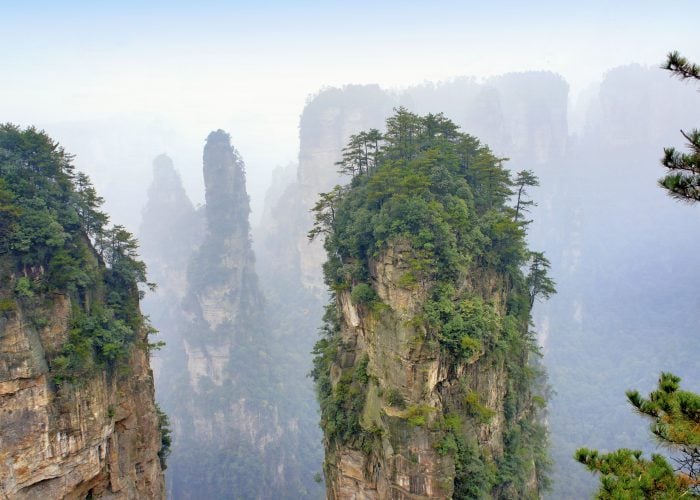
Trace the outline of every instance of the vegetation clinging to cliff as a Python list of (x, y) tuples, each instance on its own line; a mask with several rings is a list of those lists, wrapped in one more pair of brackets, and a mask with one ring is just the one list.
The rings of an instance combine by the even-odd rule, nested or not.
[[(325, 279), (332, 291), (352, 287), (354, 297), (369, 278), (367, 260), (378, 255), (392, 240), (407, 239), (413, 252), (411, 271), (403, 279), (407, 287), (416, 282), (433, 284), (431, 301), (426, 305), (426, 321), (434, 327), (441, 327), (440, 342), (457, 357), (468, 356), (484, 342), (489, 333), (503, 329), (490, 312), (492, 306), (475, 297), (455, 304), (456, 291), (452, 283), (460, 281), (471, 268), (491, 269), (506, 275), (514, 292), (509, 295), (508, 312), (520, 326), (527, 325), (530, 308), (538, 296), (547, 296), (554, 292), (553, 282), (545, 275), (550, 263), (541, 253), (528, 251), (525, 244), (525, 232), (528, 222), (518, 216), (518, 208), (508, 206), (513, 184), (501, 158), (497, 157), (474, 137), (459, 132), (457, 126), (441, 114), (420, 117), (400, 108), (395, 115), (387, 120), (387, 132), (382, 135), (373, 130), (352, 137), (340, 163), (341, 170), (354, 176), (349, 186), (336, 186), (331, 192), (322, 194), (315, 208), (316, 222), (308, 237), (326, 235), (325, 244), (329, 257), (325, 267)], [(524, 276), (521, 269), (529, 263), (531, 269), (530, 276)], [(481, 333), (475, 338), (466, 338), (466, 331)]]
[[(505, 367), (508, 385), (504, 403), (505, 430), (502, 457), (483, 456), (464, 425), (445, 425), (443, 440), (436, 445), (440, 455), (452, 454), (456, 471), (454, 493), (461, 497), (479, 496), (510, 487), (521, 493), (534, 474), (541, 489), (547, 485), (546, 433), (535, 417), (535, 407), (533, 390), (540, 371), (528, 365), (528, 353), (537, 350), (530, 329), (530, 310), (536, 299), (554, 294), (554, 283), (547, 275), (549, 264), (543, 254), (529, 251), (524, 242), (528, 222), (522, 215), (529, 203), (524, 187), (538, 185), (531, 172), (521, 172), (515, 180), (521, 184), (515, 208), (509, 205), (514, 184), (503, 162), (475, 138), (459, 132), (457, 126), (441, 114), (421, 117), (400, 109), (387, 122), (386, 134), (373, 130), (352, 136), (339, 164), (341, 172), (352, 175), (350, 184), (322, 194), (314, 209), (316, 217), (309, 239), (324, 236), (328, 259), (324, 267), (325, 281), (334, 294), (347, 293), (358, 310), (381, 316), (384, 306), (372, 285), (371, 266), (391, 245), (409, 248), (408, 267), (396, 285), (409, 290), (421, 288), (428, 292), (420, 314), (410, 321), (422, 335), (416, 342), (437, 346), (448, 363), (454, 366), (474, 363), (483, 357)], [(335, 384), (330, 374), (342, 348), (337, 302), (329, 305), (321, 337), (315, 348), (314, 376), (321, 406), (321, 420), (328, 443), (349, 444), (368, 453), (373, 449), (372, 440), (382, 435), (383, 429), (363, 426), (360, 419), (366, 399), (367, 381), (373, 377), (364, 363), (343, 370)], [(459, 412), (472, 426), (487, 423), (494, 413), (468, 393), (448, 410)], [(501, 304), (481, 288), (490, 275), (504, 295)], [(401, 399), (398, 392), (381, 387), (390, 406)], [(406, 420), (411, 425), (427, 425), (425, 416)], [(449, 421), (448, 415), (437, 416), (434, 422)]]
[[(0, 125), (0, 258), (4, 259), (4, 280), (15, 281), (14, 298), (30, 308), (40, 307), (40, 297), (48, 293), (68, 293), (73, 303), (69, 336), (60, 353), (49, 361), (56, 380), (74, 380), (90, 372), (93, 368), (111, 366), (126, 356), (140, 329), (148, 327), (138, 309), (140, 293), (137, 287), (140, 283), (153, 287), (146, 279), (146, 267), (137, 257), (137, 241), (123, 226), (108, 227), (109, 217), (99, 209), (103, 202), (85, 174), (75, 171), (71, 156), (44, 133), (32, 128), (22, 130), (11, 124)], [(14, 309), (10, 297), (3, 297), (3, 313), (8, 314)], [(45, 318), (36, 317), (37, 326), (43, 326)]]

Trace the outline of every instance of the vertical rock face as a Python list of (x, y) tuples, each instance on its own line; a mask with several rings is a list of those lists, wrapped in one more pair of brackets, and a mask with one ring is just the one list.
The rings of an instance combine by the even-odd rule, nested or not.
[(568, 85), (562, 77), (553, 73), (541, 71), (511, 73), (490, 78), (480, 83), (466, 77), (447, 82), (410, 87), (401, 95), (400, 102), (412, 111), (425, 113), (448, 109), (456, 122), (465, 131), (479, 137), (491, 146), (494, 151), (527, 168), (536, 168), (561, 159), (565, 153), (568, 140), (567, 107)]
[(213, 332), (222, 325), (229, 329), (226, 333), (233, 338), (251, 334), (249, 321), (259, 321), (263, 303), (254, 266), (254, 257), (250, 241), (250, 230), (248, 218), (250, 213), (249, 199), (246, 191), (244, 165), (238, 153), (231, 145), (229, 136), (222, 129), (208, 135), (203, 156), (203, 169), (206, 192), (206, 230), (202, 245), (195, 255), (188, 271), (191, 299), (196, 303), (191, 311), (201, 316)]
[(152, 323), (159, 330), (158, 339), (164, 341), (165, 345), (153, 354), (151, 360), (154, 372), (158, 398), (162, 405), (168, 407), (169, 396), (173, 390), (173, 380), (177, 380), (183, 371), (184, 359), (182, 333), (182, 305), (187, 289), (187, 268), (190, 257), (201, 241), (205, 226), (203, 211), (196, 211), (182, 186), (182, 181), (170, 158), (164, 154), (153, 160), (153, 180), (148, 190), (148, 201), (142, 212), (142, 220), (139, 232), (142, 256), (147, 264), (150, 277), (159, 285), (154, 292), (147, 294), (142, 304)]
[(252, 251), (250, 247), (248, 217), (250, 211), (245, 186), (244, 166), (237, 152), (232, 148), (229, 135), (219, 129), (208, 136), (203, 155), (203, 168), (206, 190), (206, 200), (203, 239), (189, 259), (180, 320), (178, 353), (168, 365), (163, 367), (164, 404), (171, 409), (174, 426), (174, 445), (169, 480), (172, 495), (177, 498), (196, 498), (204, 495), (212, 497), (230, 495), (244, 480), (224, 471), (242, 457), (241, 450), (255, 454), (255, 447), (259, 444), (263, 446), (277, 430), (265, 413), (264, 417), (247, 401), (246, 377), (255, 377), (257, 370), (251, 366), (241, 367), (238, 362), (246, 348), (255, 349), (255, 341), (263, 351), (264, 339), (257, 339), (262, 302), (255, 275)]
[(143, 264), (135, 258), (136, 242), (122, 227), (107, 228), (107, 216), (98, 210), (101, 200), (85, 175), (74, 172), (69, 156), (44, 133), (3, 124), (0, 128), (0, 196), (3, 200), (0, 219), (0, 498), (155, 498), (165, 498), (160, 456), (162, 449), (161, 416), (155, 405), (153, 379), (149, 364), (148, 325), (139, 310), (138, 282), (146, 281)]
[[(423, 333), (415, 325), (415, 319), (423, 314), (430, 284), (405, 289), (401, 278), (410, 273), (411, 247), (400, 242), (369, 263), (378, 298), (388, 307), (380, 316), (354, 304), (348, 291), (341, 292), (337, 297), (341, 320), (340, 348), (331, 371), (332, 382), (337, 386), (348, 373), (356, 372), (360, 366), (370, 375), (360, 425), (382, 437), (370, 447), (354, 444), (332, 444), (326, 448), (326, 470), (329, 499), (379, 499), (464, 498), (455, 492), (455, 481), (472, 484), (472, 492), (489, 480), (457, 471), (455, 456), (447, 451), (451, 437), (447, 437), (445, 421), (459, 417), (470, 442), (475, 476), (485, 472), (477, 467), (491, 461), (492, 467), (505, 460), (507, 434), (514, 418), (506, 415), (507, 396), (513, 383), (503, 360), (490, 353), (478, 353), (468, 360), (455, 366), (436, 346), (420, 340)], [(495, 304), (500, 316), (505, 317), (506, 281), (495, 274), (484, 273), (462, 282), (463, 288), (474, 290), (487, 303)], [(497, 486), (489, 496), (501, 498), (537, 498), (538, 490), (535, 466), (528, 467), (530, 476), (525, 484)], [(517, 419), (528, 420), (530, 411), (520, 402), (522, 413)]]
[[(169, 238), (152, 241), (153, 259), (163, 261), (168, 285), (180, 289), (159, 291), (170, 297), (181, 297), (181, 309), (171, 312), (160, 303), (151, 303), (156, 326), (176, 323), (178, 333), (168, 336), (158, 375), (159, 396), (173, 423), (173, 448), (167, 474), (168, 494), (174, 498), (296, 498), (307, 496), (314, 487), (313, 473), (302, 461), (307, 458), (306, 429), (300, 429), (297, 394), (286, 380), (297, 376), (285, 371), (288, 361), (274, 343), (276, 332), (270, 317), (277, 313), (266, 311), (256, 272), (248, 219), (250, 211), (245, 182), (245, 167), (226, 132), (219, 130), (209, 134), (204, 150), (203, 168), (206, 190), (206, 204), (202, 211), (202, 230), (188, 233), (171, 218), (160, 219), (163, 235), (173, 235), (183, 254), (189, 253), (185, 280), (171, 278), (178, 275), (176, 255), (168, 248)], [(153, 200), (175, 200), (166, 193), (167, 183), (159, 187), (156, 174), (151, 196)], [(192, 218), (190, 201), (179, 199), (175, 204), (185, 204), (186, 209), (171, 207), (171, 213), (183, 212)], [(147, 211), (158, 204), (154, 202), (148, 204)], [(144, 228), (148, 218), (144, 212)]]
[[(326, 481), (329, 499), (377, 499), (466, 498), (486, 496), (497, 498), (537, 498), (540, 494), (532, 450), (526, 450), (520, 479), (489, 484), (488, 475), (512, 462), (513, 428), (532, 426), (533, 412), (529, 393), (515, 394), (517, 383), (501, 355), (481, 351), (457, 365), (432, 342), (420, 339), (426, 334), (416, 327), (416, 319), (422, 316), (431, 283), (405, 289), (405, 276), (410, 273), (411, 248), (404, 243), (398, 243), (370, 263), (370, 279), (374, 282), (377, 295), (386, 309), (378, 315), (354, 304), (348, 291), (339, 292), (337, 300), (341, 323), (339, 348), (330, 371), (332, 384), (337, 388), (356, 376), (358, 370), (366, 372), (369, 380), (364, 388), (364, 405), (359, 422), (367, 436), (344, 443), (326, 441)], [(494, 306), (501, 318), (506, 316), (507, 284), (503, 277), (488, 272), (474, 274), (460, 285)], [(458, 444), (450, 432), (461, 433), (463, 441)]]
[(350, 184), (319, 201), (315, 229), (326, 235), (324, 277), (334, 297), (325, 314), (321, 340), (316, 344), (313, 375), (317, 383), (326, 456), (325, 465), (327, 493), (331, 499), (512, 498), (537, 498), (546, 481), (546, 436), (535, 402), (544, 403), (537, 380), (539, 370), (528, 358), (536, 343), (528, 330), (530, 309), (541, 285), (521, 271), (528, 261), (524, 228), (508, 205), (508, 177), (499, 160), (473, 137), (457, 132), (454, 123), (439, 115), (418, 116), (400, 109), (388, 122), (376, 165), (355, 176)]
[[(129, 370), (128, 376), (99, 372), (74, 387), (66, 386), (57, 391), (46, 360), (56, 356), (58, 349), (68, 338), (71, 300), (67, 295), (59, 294), (45, 297), (41, 309), (28, 311), (17, 301), (13, 313), (0, 316), (0, 465), (0, 495), (4, 498), (84, 498), (90, 495), (94, 498), (165, 498), (164, 485), (158, 453), (162, 444), (154, 402), (153, 381), (146, 352), (134, 348), (124, 368)], [(49, 319), (49, 325), (37, 328), (35, 321), (38, 313)], [(147, 340), (142, 333), (139, 342)]]
[[(149, 274), (161, 289), (179, 293), (179, 297), (166, 301), (171, 303), (177, 309), (185, 291), (187, 263), (192, 252), (201, 241), (204, 224), (201, 215), (196, 212), (182, 185), (180, 177), (174, 167), (171, 159), (165, 155), (160, 155), (153, 160), (153, 181), (148, 190), (148, 201), (143, 210), (143, 215), (139, 233), (139, 237), (141, 254), (148, 263)], [(150, 293), (146, 301), (154, 299)], [(171, 333), (169, 329), (163, 333)]]
[(221, 235), (236, 237), (249, 234), (248, 218), (250, 211), (249, 200), (246, 190), (244, 165), (238, 153), (231, 145), (229, 135), (221, 129), (209, 134), (203, 153), (203, 171), (205, 187), (207, 229), (209, 238)]

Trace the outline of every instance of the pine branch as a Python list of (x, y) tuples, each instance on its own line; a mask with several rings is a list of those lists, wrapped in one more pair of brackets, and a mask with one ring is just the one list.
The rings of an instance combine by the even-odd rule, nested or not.
[(662, 68), (670, 71), (683, 80), (685, 79), (692, 78), (700, 80), (700, 66), (694, 63), (690, 63), (687, 59), (681, 56), (676, 50), (667, 54), (667, 62)]

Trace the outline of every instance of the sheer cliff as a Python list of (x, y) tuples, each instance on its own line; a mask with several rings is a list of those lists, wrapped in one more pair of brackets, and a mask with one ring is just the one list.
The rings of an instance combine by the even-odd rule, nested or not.
[(140, 314), (138, 282), (145, 282), (145, 267), (136, 258), (136, 241), (121, 226), (107, 227), (107, 216), (98, 210), (101, 200), (85, 175), (75, 172), (69, 156), (44, 133), (3, 125), (0, 132), (0, 498), (165, 498), (161, 459), (167, 452), (161, 427), (162, 417), (154, 403), (153, 379), (149, 365), (149, 325)]
[[(156, 325), (175, 324), (178, 331), (166, 338), (170, 343), (159, 357), (157, 376), (160, 398), (173, 423), (173, 447), (167, 475), (168, 492), (174, 498), (300, 498), (319, 488), (312, 478), (319, 466), (308, 467), (308, 419), (300, 421), (298, 392), (288, 379), (296, 379), (296, 374), (287, 371), (289, 364), (288, 354), (277, 344), (276, 321), (281, 320), (276, 312), (267, 309), (258, 281), (248, 219), (250, 211), (245, 181), (245, 167), (228, 134), (219, 129), (208, 136), (203, 155), (203, 172), (206, 190), (206, 205), (195, 213), (169, 163), (163, 168), (156, 163), (142, 230), (155, 223), (158, 231), (147, 236), (148, 259), (154, 259), (166, 285), (159, 293), (175, 301), (178, 307), (168, 307), (163, 299), (147, 303)], [(189, 221), (200, 228), (188, 228)]]
[(142, 212), (142, 220), (139, 232), (141, 254), (148, 265), (149, 275), (158, 285), (156, 290), (145, 297), (142, 306), (160, 332), (160, 338), (166, 344), (153, 355), (151, 360), (154, 371), (157, 393), (162, 394), (168, 390), (170, 378), (161, 376), (161, 372), (175, 372), (167, 366), (179, 367), (182, 363), (181, 308), (187, 286), (187, 266), (191, 255), (201, 242), (204, 226), (203, 212), (195, 210), (183, 187), (181, 179), (170, 158), (165, 155), (160, 155), (153, 160), (153, 180), (148, 190), (148, 201)]
[[(289, 180), (284, 188), (276, 185), (268, 197), (262, 225), (256, 232), (256, 252), (261, 280), (275, 323), (276, 344), (293, 354), (296, 364), (289, 369), (303, 387), (308, 353), (317, 337), (316, 326), (320, 320), (325, 299), (320, 270), (325, 257), (320, 241), (308, 242), (306, 235), (312, 223), (310, 213), (319, 192), (329, 191), (342, 180), (335, 163), (341, 159), (343, 149), (351, 135), (372, 127), (381, 129), (393, 106), (402, 103), (410, 109), (425, 113), (437, 109), (450, 109), (457, 124), (499, 146), (498, 153), (513, 158), (512, 164), (520, 168), (536, 165), (539, 174), (560, 173), (555, 166), (566, 150), (566, 83), (559, 77), (550, 73), (525, 73), (493, 78), (481, 83), (466, 79), (411, 87), (395, 95), (374, 85), (346, 87), (321, 91), (308, 102), (300, 122), (300, 154), (295, 178)], [(310, 409), (298, 404), (306, 416)], [(549, 221), (549, 212), (538, 214)], [(315, 435), (308, 441), (316, 443)], [(286, 173), (276, 180), (289, 177)], [(314, 457), (320, 452), (314, 447)]]
[[(537, 255), (525, 249), (525, 224), (506, 203), (510, 193), (509, 174), (495, 156), (475, 138), (458, 132), (456, 125), (439, 114), (420, 117), (400, 108), (388, 121), (380, 141), (346, 148), (342, 168), (355, 173), (350, 185), (323, 194), (315, 208), (316, 222), (311, 236), (324, 236), (328, 259), (323, 272), (333, 297), (324, 317), (323, 337), (315, 346), (314, 377), (317, 383), (324, 434), (326, 487), (328, 498), (537, 498), (547, 484), (546, 437), (539, 412), (545, 402), (539, 369), (529, 355), (537, 350), (530, 329), (529, 313), (536, 296), (552, 293), (551, 280), (531, 266)], [(350, 144), (368, 139), (366, 134), (352, 136)], [(525, 276), (520, 269), (528, 265), (535, 271)]]

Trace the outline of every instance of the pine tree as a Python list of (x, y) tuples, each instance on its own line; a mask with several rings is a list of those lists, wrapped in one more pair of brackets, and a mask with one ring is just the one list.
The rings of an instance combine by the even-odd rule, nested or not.
[(673, 458), (679, 466), (678, 470), (690, 479), (700, 494), (700, 458), (700, 395), (691, 392), (680, 390), (680, 378), (670, 373), (662, 373), (658, 383), (658, 389), (651, 393), (648, 399), (643, 398), (637, 391), (628, 391), (627, 396), (629, 401), (639, 413), (652, 419), (651, 432), (664, 444), (680, 452), (680, 458)]
[(338, 184), (330, 192), (324, 193), (320, 193), (319, 199), (315, 205), (311, 210), (314, 214), (314, 223), (312, 229), (308, 232), (307, 237), (312, 242), (317, 236), (330, 233), (335, 223), (335, 216), (337, 208), (346, 189)]
[(548, 275), (548, 271), (550, 267), (550, 261), (540, 252), (530, 252), (529, 273), (526, 278), (526, 282), (530, 298), (530, 307), (532, 308), (536, 299), (540, 297), (547, 299), (556, 292), (555, 283)]
[[(680, 389), (680, 378), (670, 373), (661, 373), (657, 389), (644, 399), (636, 390), (626, 391), (627, 399), (639, 413), (652, 419), (651, 431), (661, 443), (679, 454), (674, 460), (678, 466), (674, 469), (663, 456), (654, 453), (651, 460), (642, 459), (642, 451), (625, 449), (602, 455), (598, 451), (582, 448), (576, 451), (575, 458), (593, 472), (601, 473), (601, 486), (597, 494), (598, 499), (639, 498), (672, 499), (684, 497), (700, 497), (700, 395)], [(666, 148), (662, 163), (670, 172), (658, 182), (675, 198), (691, 202), (700, 201), (700, 131), (696, 129), (689, 133), (681, 132), (688, 141), (691, 149), (691, 154), (678, 153), (674, 148)], [(690, 63), (677, 52), (668, 53), (666, 64), (662, 67), (682, 79), (692, 78), (700, 80), (700, 66)]]
[(520, 216), (524, 213), (528, 211), (530, 206), (536, 206), (536, 203), (528, 198), (529, 194), (526, 188), (539, 186), (539, 180), (532, 170), (524, 170), (517, 173), (513, 183), (517, 190), (516, 192), (517, 196), (514, 219), (515, 222), (518, 222)]
[[(680, 131), (686, 140), (690, 151), (689, 153), (682, 153), (671, 147), (664, 149), (664, 156), (661, 164), (668, 169), (668, 173), (658, 181), (660, 185), (667, 190), (672, 197), (685, 201), (693, 202), (700, 201), (700, 130), (694, 128), (691, 132)], [(667, 57), (667, 61), (663, 68), (671, 72), (682, 80), (689, 79), (700, 80), (700, 66), (689, 62), (677, 52), (670, 52)]]
[(662, 444), (681, 454), (674, 459), (678, 466), (675, 470), (663, 456), (653, 453), (651, 460), (642, 459), (642, 451), (622, 449), (606, 454), (584, 448), (578, 449), (574, 457), (590, 470), (601, 474), (601, 486), (596, 497), (600, 499), (636, 498), (676, 499), (682, 497), (700, 496), (700, 396), (691, 392), (680, 390), (680, 378), (670, 373), (662, 373), (659, 379), (658, 388), (645, 399), (636, 391), (627, 391), (628, 400), (639, 413), (652, 418), (651, 431)]
[(338, 173), (349, 175), (354, 178), (355, 176), (367, 173), (377, 165), (380, 148), (380, 143), (383, 139), (382, 134), (376, 129), (370, 129), (369, 131), (351, 135), (349, 139), (348, 144), (342, 151), (342, 159), (335, 164), (339, 167)]

